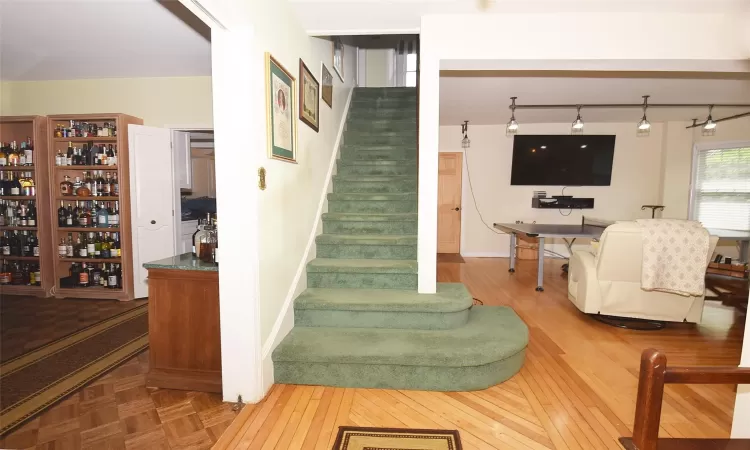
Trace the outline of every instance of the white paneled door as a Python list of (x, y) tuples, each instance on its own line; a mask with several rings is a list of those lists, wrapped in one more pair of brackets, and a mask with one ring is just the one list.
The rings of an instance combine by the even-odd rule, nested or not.
[(135, 298), (148, 297), (147, 270), (142, 267), (144, 263), (175, 255), (174, 188), (173, 158), (171, 144), (171, 131), (166, 129), (136, 125), (129, 125), (130, 174), (134, 280)]

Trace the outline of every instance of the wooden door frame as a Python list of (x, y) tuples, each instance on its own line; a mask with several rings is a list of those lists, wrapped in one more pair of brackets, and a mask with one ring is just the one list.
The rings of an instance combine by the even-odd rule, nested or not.
[[(459, 155), (459, 158), (461, 166), (459, 172), (460, 180), (459, 191), (460, 205), (459, 226), (458, 249), (457, 253), (460, 254), (463, 247), (464, 234), (463, 225), (464, 218), (463, 195), (463, 175), (465, 162), (464, 151), (456, 151), (454, 152), (438, 152), (438, 184), (439, 182), (439, 170), (440, 158), (442, 154), (454, 154)], [(438, 197), (437, 201), (439, 208), (440, 195), (438, 186)], [(440, 227), (439, 214), (438, 215), (438, 219), (437, 226)], [(435, 253), (440, 254), (440, 251)]]

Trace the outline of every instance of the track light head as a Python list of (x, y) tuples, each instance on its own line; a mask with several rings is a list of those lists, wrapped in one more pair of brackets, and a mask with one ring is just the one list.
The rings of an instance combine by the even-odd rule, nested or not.
[(582, 106), (578, 104), (577, 109), (577, 117), (573, 122), (571, 126), (571, 134), (576, 135), (583, 134), (584, 127), (584, 123), (581, 117), (580, 113)]
[(461, 125), (462, 129), (463, 138), (461, 142), (462, 146), (463, 149), (467, 149), (470, 148), (470, 140), (468, 137), (468, 125), (469, 121), (465, 120), (463, 124)]
[(714, 121), (712, 117), (712, 113), (713, 105), (709, 105), (709, 111), (708, 116), (704, 125), (703, 126), (701, 134), (704, 136), (711, 136), (715, 135), (717, 125), (715, 121)]
[(519, 129), (519, 125), (516, 119), (514, 114), (516, 107), (515, 102), (518, 97), (511, 97), (511, 104), (509, 107), (511, 110), (511, 116), (510, 120), (506, 125), (506, 137), (510, 137), (517, 134)]

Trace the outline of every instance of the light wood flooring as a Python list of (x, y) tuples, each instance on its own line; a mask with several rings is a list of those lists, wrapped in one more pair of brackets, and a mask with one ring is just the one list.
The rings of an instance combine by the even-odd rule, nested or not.
[[(561, 261), (550, 261), (546, 267), (545, 292), (535, 293), (536, 261), (521, 261), (515, 275), (508, 275), (506, 259), (467, 259), (465, 263), (438, 263), (439, 281), (465, 282), (475, 297), (487, 305), (508, 305), (513, 307), (530, 328), (530, 341), (525, 364), (521, 372), (506, 382), (483, 391), (453, 393), (283, 385), (275, 385), (262, 403), (245, 407), (216, 444), (216, 449), (294, 449), (317, 450), (330, 449), (339, 425), (420, 428), (459, 429), (465, 449), (621, 449), (616, 438), (630, 435), (634, 416), (639, 357), (642, 350), (651, 347), (666, 351), (670, 365), (738, 365), (745, 318), (730, 308), (707, 304), (702, 325), (673, 324), (661, 331), (643, 332), (618, 329), (600, 323), (582, 314), (567, 300), (566, 279), (560, 272)], [(729, 437), (736, 386), (669, 385), (666, 390), (660, 432), (665, 437)]]

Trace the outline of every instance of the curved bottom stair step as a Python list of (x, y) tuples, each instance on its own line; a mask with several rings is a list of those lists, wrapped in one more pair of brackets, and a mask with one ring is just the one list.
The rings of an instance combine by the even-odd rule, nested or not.
[(467, 323), (473, 300), (471, 295), (462, 283), (437, 283), (437, 294), (420, 294), (413, 290), (343, 289), (307, 289), (294, 301), (295, 326), (308, 327), (375, 328), (419, 329), (432, 330), (457, 328)]
[(494, 306), (473, 306), (470, 312), (467, 326), (448, 330), (421, 330), (349, 328), (295, 327), (273, 352), (275, 383), (324, 385), (328, 386), (455, 391), (483, 389), (506, 380), (519, 371), (523, 363), (528, 339), (528, 328), (511, 308)]

